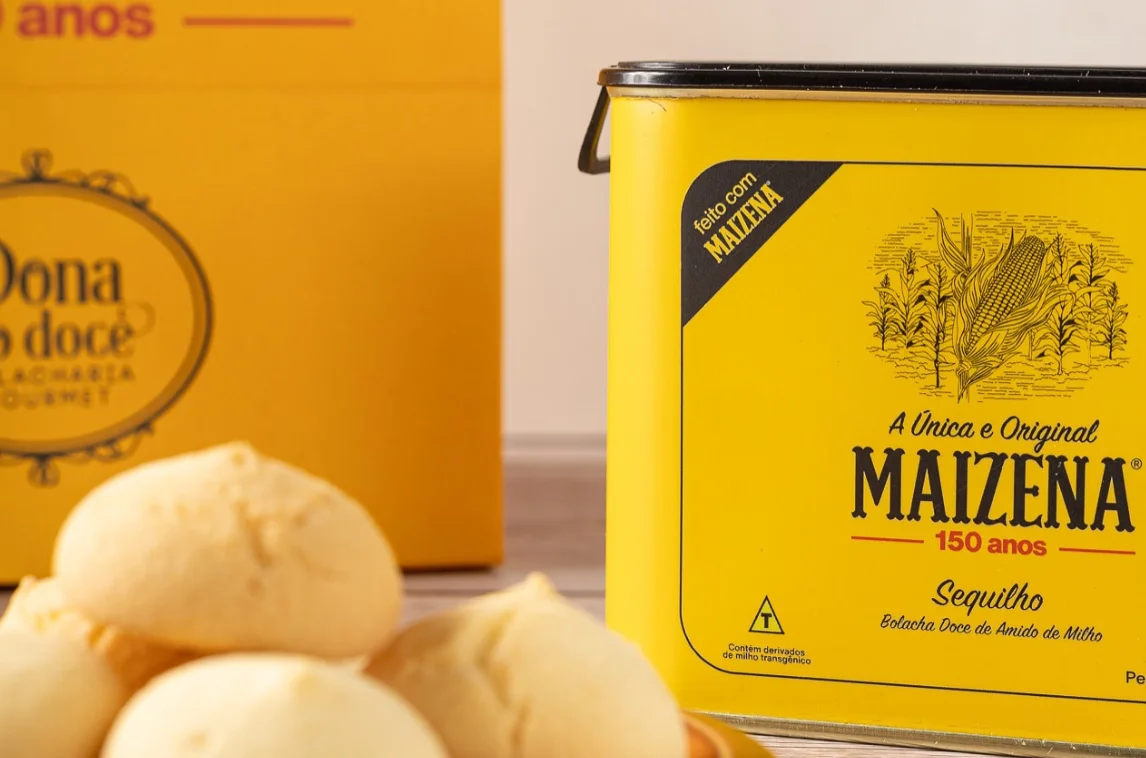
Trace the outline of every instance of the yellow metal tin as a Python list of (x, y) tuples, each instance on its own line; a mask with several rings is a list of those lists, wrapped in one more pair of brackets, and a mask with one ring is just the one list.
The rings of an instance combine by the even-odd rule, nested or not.
[[(582, 154), (582, 171), (611, 171), (607, 617), (609, 625), (642, 646), (688, 710), (714, 714), (751, 731), (1024, 754), (1146, 755), (1146, 655), (1141, 644), (1142, 540), (1146, 407), (1138, 400), (1146, 359), (1138, 360), (1146, 230), (1137, 207), (1146, 195), (1146, 113), (1139, 108), (1143, 74), (1128, 72), (905, 70), (878, 70), (857, 83), (847, 69), (743, 69), (738, 83), (713, 71), (631, 68), (602, 74), (603, 93)], [(594, 155), (606, 108), (613, 119), (608, 164)]]

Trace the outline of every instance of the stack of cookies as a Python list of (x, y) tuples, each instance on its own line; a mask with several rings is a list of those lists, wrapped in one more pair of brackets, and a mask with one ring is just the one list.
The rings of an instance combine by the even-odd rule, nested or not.
[(403, 577), (388, 542), (366, 510), (335, 486), (239, 442), (140, 466), (107, 481), (76, 506), (57, 537), (53, 577), (24, 580), (0, 623), (0, 752), (7, 758), (621, 758), (685, 758), (687, 737), (675, 700), (638, 649), (565, 600), (541, 574), (400, 629)]

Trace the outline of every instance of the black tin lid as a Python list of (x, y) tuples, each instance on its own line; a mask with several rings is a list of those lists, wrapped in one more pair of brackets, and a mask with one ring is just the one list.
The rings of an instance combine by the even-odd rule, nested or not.
[(902, 92), (1015, 95), (1130, 97), (1146, 95), (1146, 69), (1063, 67), (1016, 67), (996, 65), (972, 66), (950, 65), (864, 65), (797, 63), (703, 62), (645, 62), (626, 62), (601, 70), (597, 83), (609, 87), (634, 87), (708, 89), (771, 89), (828, 91)]
[(577, 160), (580, 172), (591, 174), (608, 173), (611, 161), (596, 153), (609, 103), (609, 87), (664, 89), (725, 90), (774, 90), (826, 92), (900, 93), (1032, 97), (1146, 98), (1146, 70), (1105, 67), (1038, 67), (942, 65), (867, 65), (790, 63), (704, 62), (623, 62), (600, 71), (598, 80), (601, 90)]

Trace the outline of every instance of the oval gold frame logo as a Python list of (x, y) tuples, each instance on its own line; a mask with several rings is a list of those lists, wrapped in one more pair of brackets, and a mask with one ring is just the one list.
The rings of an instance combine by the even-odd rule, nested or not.
[(192, 335), (187, 352), (175, 373), (159, 392), (137, 411), (113, 424), (73, 438), (32, 442), (0, 437), (0, 463), (27, 462), (32, 465), (28, 478), (37, 486), (54, 486), (61, 479), (57, 462), (61, 460), (110, 462), (129, 456), (137, 449), (144, 435), (151, 432), (154, 424), (182, 397), (199, 373), (207, 357), (213, 332), (214, 316), (210, 288), (204, 271), (191, 247), (171, 225), (150, 208), (150, 198), (139, 194), (126, 176), (108, 171), (70, 171), (52, 172), (52, 154), (46, 150), (34, 150), (24, 154), (22, 161), (23, 173), (0, 172), (0, 200), (16, 197), (52, 196), (89, 203), (123, 216), (147, 230), (172, 256), (187, 283), (192, 303)]

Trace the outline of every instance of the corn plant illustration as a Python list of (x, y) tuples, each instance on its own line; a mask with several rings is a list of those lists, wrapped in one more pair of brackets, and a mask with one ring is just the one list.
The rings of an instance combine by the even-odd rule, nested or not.
[(918, 259), (914, 249), (909, 249), (902, 257), (898, 274), (899, 288), (890, 290), (892, 310), (892, 336), (905, 352), (910, 352), (920, 345), (922, 340), (921, 333), (923, 329), (923, 307), (922, 284), (917, 278)]
[(924, 307), (921, 332), (928, 356), (934, 371), (936, 389), (941, 388), (942, 368), (950, 364), (949, 331), (950, 312), (953, 301), (951, 277), (942, 263), (927, 264), (928, 277), (920, 284), (922, 303)]
[(962, 402), (976, 384), (989, 377), (1024, 348), (1034, 330), (1045, 323), (1049, 313), (1063, 298), (1065, 290), (1046, 275), (1048, 247), (1038, 236), (1030, 235), (1022, 236), (1017, 243), (1012, 229), (1009, 241), (998, 254), (972, 261), (970, 243), (959, 249), (949, 244), (950, 238), (940, 234), (940, 254), (963, 283), (954, 302), (951, 336), (958, 384), (957, 399)]
[(1072, 272), (1079, 264), (1070, 253), (1070, 245), (1062, 234), (1056, 234), (1048, 245), (1048, 262), (1047, 273), (1057, 284), (1065, 283)]
[(1076, 317), (1080, 320), (1081, 342), (1086, 349), (1088, 365), (1092, 357), (1092, 348), (1096, 339), (1096, 321), (1104, 293), (1105, 281), (1110, 272), (1105, 257), (1099, 252), (1094, 243), (1080, 245), (1077, 266), (1073, 268), (1068, 281), (1074, 295), (1076, 310)]
[(1056, 363), (1058, 376), (1064, 374), (1064, 362), (1067, 356), (1080, 350), (1079, 337), (1084, 334), (1082, 323), (1076, 318), (1073, 298), (1067, 298), (1052, 309), (1049, 315), (1046, 327), (1041, 333), (1037, 343), (1038, 351), (1034, 357), (1039, 358), (1051, 357)]
[(1116, 282), (1110, 281), (1101, 296), (1099, 312), (1096, 327), (1096, 342), (1105, 352), (1108, 360), (1113, 360), (1115, 352), (1126, 348), (1127, 338), (1125, 326), (1128, 316), (1127, 305), (1121, 301), (1120, 293)]
[(869, 306), (868, 317), (873, 320), (868, 324), (874, 328), (874, 336), (880, 340), (880, 351), (886, 350), (889, 339), (893, 339), (897, 330), (896, 321), (896, 309), (893, 303), (894, 295), (891, 290), (890, 274), (885, 274), (876, 289), (876, 300), (864, 301), (863, 305)]
[(973, 230), (973, 224), (960, 217), (960, 241), (957, 246), (947, 230), (945, 221), (939, 211), (933, 209), (937, 220), (937, 239), (939, 256), (953, 273), (953, 285), (956, 297), (960, 295), (965, 286), (972, 267)]
[(1065, 290), (1069, 293), (1050, 311), (1045, 327), (1040, 331), (1036, 341), (1037, 353), (1033, 356), (1037, 359), (1049, 357), (1054, 360), (1058, 375), (1064, 374), (1064, 362), (1067, 356), (1081, 350), (1080, 337), (1086, 337), (1079, 311), (1077, 294), (1070, 284), (1082, 262), (1070, 255), (1069, 245), (1059, 233), (1053, 238), (1049, 247), (1049, 259), (1048, 274), (1052, 283), (1060, 292)]

